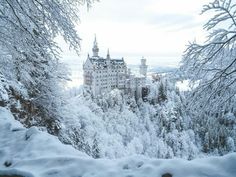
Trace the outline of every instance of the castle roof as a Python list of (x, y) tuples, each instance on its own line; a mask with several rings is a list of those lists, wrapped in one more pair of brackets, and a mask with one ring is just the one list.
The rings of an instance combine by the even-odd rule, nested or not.
[(127, 63), (125, 63), (123, 58), (119, 59), (113, 59), (110, 57), (110, 53), (108, 48), (107, 55), (107, 57), (105, 58), (99, 56), (98, 54), (99, 50), (97, 40), (95, 35), (93, 50), (92, 48), (93, 52), (93, 56), (91, 58), (88, 53), (88, 57), (87, 60), (89, 60), (93, 66), (94, 66), (98, 69), (100, 69), (107, 68), (109, 64), (109, 67), (114, 68), (119, 68), (127, 65), (125, 64)]
[(100, 68), (100, 67), (102, 68), (106, 68), (108, 66), (108, 62), (109, 62), (111, 67), (121, 66), (125, 66), (125, 63), (123, 58), (121, 59), (110, 59), (110, 60), (100, 57), (93, 57), (89, 58), (89, 59), (93, 65), (94, 65)]

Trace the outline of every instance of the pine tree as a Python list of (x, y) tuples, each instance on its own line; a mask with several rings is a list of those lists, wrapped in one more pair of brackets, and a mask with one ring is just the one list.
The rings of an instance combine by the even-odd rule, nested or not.
[(161, 103), (167, 100), (167, 95), (165, 87), (163, 83), (163, 81), (161, 81), (158, 89), (158, 95), (157, 100), (158, 98), (158, 103)]
[(99, 158), (100, 158), (100, 150), (98, 146), (98, 142), (96, 136), (93, 141), (92, 150), (92, 157), (96, 159)]

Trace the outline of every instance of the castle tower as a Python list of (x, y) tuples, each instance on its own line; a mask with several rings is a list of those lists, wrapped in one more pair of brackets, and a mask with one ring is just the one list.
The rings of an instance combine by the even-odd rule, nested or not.
[(107, 59), (106, 57), (107, 61), (108, 67), (111, 63), (111, 61), (109, 49), (107, 51)]
[(140, 70), (140, 74), (144, 75), (146, 78), (147, 74), (147, 68), (148, 66), (146, 64), (146, 60), (143, 56), (141, 60)]
[(98, 54), (99, 50), (96, 38), (96, 36), (95, 34), (94, 44), (92, 49), (93, 53), (93, 57), (98, 57)]

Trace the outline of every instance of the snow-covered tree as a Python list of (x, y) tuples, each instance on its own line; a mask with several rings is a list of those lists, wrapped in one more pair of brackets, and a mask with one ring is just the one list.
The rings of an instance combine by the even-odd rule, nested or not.
[(95, 159), (100, 158), (100, 151), (98, 143), (97, 136), (95, 136), (93, 142), (91, 152), (92, 157), (97, 158)]
[[(63, 142), (70, 143), (76, 148), (96, 158), (100, 157), (115, 158), (136, 154), (141, 154), (152, 157), (165, 158), (182, 157), (188, 159), (192, 159), (198, 155), (201, 147), (197, 142), (195, 132), (191, 128), (191, 121), (185, 112), (182, 100), (184, 99), (180, 92), (175, 88), (175, 84), (166, 75), (159, 80), (150, 84), (150, 95), (148, 95), (148, 101), (137, 100), (129, 95), (122, 94), (122, 91), (116, 89), (109, 92), (98, 98), (94, 99), (83, 93), (83, 94), (71, 99), (69, 104), (65, 106), (63, 122), (63, 126), (60, 132), (60, 138), (64, 138)], [(167, 99), (159, 103), (158, 100), (159, 87), (163, 87), (164, 92)]]
[(215, 0), (215, 1), (204, 6), (202, 13), (205, 14), (209, 13), (214, 16), (203, 26), (209, 34), (206, 41), (202, 44), (199, 44), (195, 42), (190, 43), (184, 55), (181, 68), (183, 75), (192, 81), (192, 91), (190, 91), (187, 98), (188, 100), (187, 105), (190, 111), (189, 113), (192, 118), (193, 126), (194, 131), (198, 134), (202, 142), (204, 152), (216, 152), (220, 154), (228, 153), (235, 142), (232, 142), (232, 133), (235, 141), (235, 136), (234, 131), (235, 121), (230, 121), (226, 118), (228, 114), (236, 115), (236, 47), (235, 49), (236, 41), (236, 4), (230, 0)]
[(190, 107), (197, 109), (199, 113), (207, 113), (220, 114), (224, 111), (229, 112), (233, 108), (235, 112), (236, 80), (236, 31), (236, 4), (230, 0), (215, 0), (215, 1), (204, 6), (202, 12), (203, 14), (214, 13), (213, 17), (203, 26), (209, 33), (207, 40), (202, 45), (195, 42), (189, 44), (189, 45), (185, 52), (181, 69), (192, 80), (193, 92), (190, 97), (192, 101)]
[(7, 81), (3, 75), (1, 73), (0, 71), (0, 106), (4, 107), (4, 105), (5, 107), (9, 99), (8, 92), (9, 86)]
[[(62, 1), (54, 0), (50, 1), (46, 0), (2, 0), (0, 3), (0, 54), (0, 71), (6, 79), (10, 81), (10, 89), (8, 94), (21, 104), (21, 109), (16, 109), (13, 103), (8, 105), (18, 118), (21, 118), (28, 127), (35, 123), (45, 126), (54, 133), (56, 133), (53, 129), (58, 125), (52, 125), (57, 122), (55, 119), (59, 119), (59, 107), (63, 102), (60, 91), (62, 81), (67, 78), (63, 65), (58, 62), (60, 50), (54, 39), (58, 36), (63, 36), (64, 40), (69, 43), (70, 47), (78, 52), (80, 39), (76, 31), (75, 26), (79, 19), (78, 13), (80, 5), (87, 4), (89, 7), (91, 0), (74, 0)], [(27, 93), (23, 96), (21, 92)], [(37, 118), (44, 117), (44, 120)]]
[(162, 103), (163, 102), (167, 99), (167, 95), (166, 90), (162, 81), (161, 81), (159, 86), (158, 93), (158, 98), (157, 96), (158, 103)]

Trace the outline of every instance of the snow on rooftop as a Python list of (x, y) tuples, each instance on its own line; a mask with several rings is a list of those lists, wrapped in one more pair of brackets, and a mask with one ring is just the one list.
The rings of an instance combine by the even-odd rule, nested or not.
[(142, 156), (133, 156), (114, 160), (102, 159), (96, 160), (74, 149), (70, 146), (61, 144), (57, 138), (44, 132), (39, 131), (35, 126), (29, 129), (24, 128), (21, 124), (14, 119), (10, 112), (0, 106), (0, 176), (11, 175), (19, 175), (25, 177), (112, 177), (161, 177), (164, 173), (169, 173), (173, 175), (173, 177), (236, 177), (236, 152), (222, 157), (212, 157), (204, 159), (198, 159), (190, 161), (179, 159), (173, 159), (169, 160), (149, 158)]

